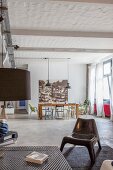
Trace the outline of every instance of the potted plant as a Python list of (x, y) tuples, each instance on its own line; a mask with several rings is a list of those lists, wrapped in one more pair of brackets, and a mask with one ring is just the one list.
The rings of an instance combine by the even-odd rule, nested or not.
[(84, 105), (84, 113), (86, 114), (89, 110), (90, 103), (89, 99), (86, 98), (83, 105)]

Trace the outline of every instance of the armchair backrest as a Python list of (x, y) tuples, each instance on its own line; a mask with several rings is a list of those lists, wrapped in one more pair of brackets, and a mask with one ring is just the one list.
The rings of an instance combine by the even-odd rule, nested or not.
[(73, 131), (73, 133), (84, 134), (89, 135), (87, 134), (92, 134), (96, 136), (98, 139), (99, 137), (98, 132), (95, 120), (93, 119), (86, 119), (78, 118), (74, 128)]

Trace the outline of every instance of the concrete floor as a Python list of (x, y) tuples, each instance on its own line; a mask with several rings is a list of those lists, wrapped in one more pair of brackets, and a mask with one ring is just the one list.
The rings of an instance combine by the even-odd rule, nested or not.
[[(76, 119), (62, 120), (37, 120), (37, 116), (36, 115), (32, 115), (32, 117), (30, 117), (27, 115), (17, 115), (15, 116), (9, 116), (8, 125), (9, 123), (9, 129), (17, 131), (19, 136), (16, 144), (14, 145), (17, 146), (21, 145), (26, 146), (34, 146), (49, 145), (47, 146), (53, 145), (60, 146), (63, 136), (68, 135), (72, 132), (74, 126), (76, 121)], [(113, 122), (106, 118), (98, 118), (91, 116), (87, 116), (87, 118), (91, 118), (92, 117), (96, 120), (97, 126), (99, 132), (101, 143), (102, 144), (106, 144), (113, 148)], [(85, 117), (86, 119), (86, 115), (81, 117)]]

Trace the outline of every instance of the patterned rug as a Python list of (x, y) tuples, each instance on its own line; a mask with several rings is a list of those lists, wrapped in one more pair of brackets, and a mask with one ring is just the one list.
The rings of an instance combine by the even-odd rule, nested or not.
[(100, 151), (99, 151), (97, 146), (95, 146), (96, 160), (94, 165), (92, 167), (91, 164), (90, 159), (88, 151), (86, 147), (80, 147), (68, 148), (64, 148), (63, 152), (65, 157), (69, 164), (72, 168), (72, 170), (100, 170), (100, 168), (102, 164), (103, 161), (107, 159), (109, 160), (113, 160), (113, 149), (108, 146), (102, 146), (102, 150)]

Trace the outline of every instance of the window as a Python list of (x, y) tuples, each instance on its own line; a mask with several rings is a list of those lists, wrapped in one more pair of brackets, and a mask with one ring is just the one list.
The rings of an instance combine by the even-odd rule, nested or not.
[[(103, 97), (104, 99), (109, 100), (110, 99), (110, 95), (109, 95), (109, 84), (110, 84), (110, 87), (111, 87), (111, 76), (108, 77), (104, 77), (104, 79), (103, 79), (103, 85), (105, 86), (103, 88), (105, 88), (103, 89), (104, 93), (103, 93)], [(109, 81), (109, 84), (108, 84), (108, 81)], [(108, 80), (109, 79), (109, 80)]]
[(111, 76), (111, 70), (112, 62), (113, 61), (109, 60), (105, 62), (104, 63), (104, 76)]
[(105, 100), (110, 100), (110, 96), (111, 82), (111, 74), (112, 60), (109, 60), (103, 63), (104, 65), (103, 70), (104, 68), (103, 72), (104, 71), (103, 86), (104, 86), (103, 89), (104, 87), (103, 91), (104, 90), (103, 96)]

